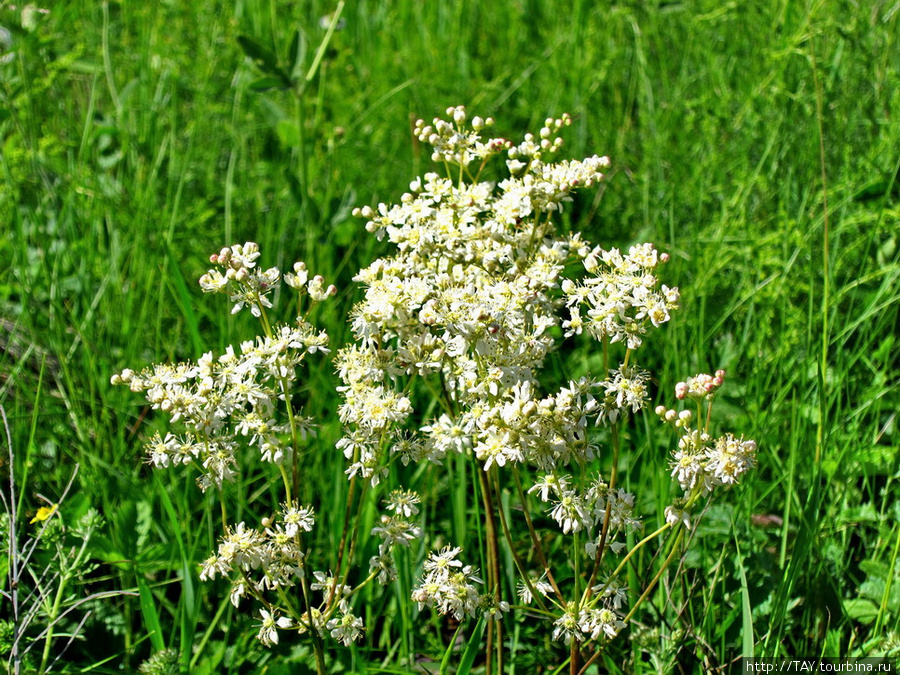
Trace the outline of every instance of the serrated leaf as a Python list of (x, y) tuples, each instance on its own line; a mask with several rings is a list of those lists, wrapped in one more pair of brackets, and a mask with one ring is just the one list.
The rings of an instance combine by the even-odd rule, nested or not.
[(865, 572), (867, 576), (872, 577), (879, 578), (883, 581), (887, 578), (888, 570), (889, 569), (886, 563), (872, 559), (867, 559), (860, 562), (859, 566), (861, 570)]
[(864, 598), (853, 598), (855, 599), (844, 600), (843, 604), (844, 610), (850, 618), (865, 624), (871, 624), (875, 619), (878, 612), (878, 606), (873, 602)]

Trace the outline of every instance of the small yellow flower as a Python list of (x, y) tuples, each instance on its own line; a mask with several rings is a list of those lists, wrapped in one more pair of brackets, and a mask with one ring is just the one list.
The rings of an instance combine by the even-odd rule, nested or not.
[(59, 504), (54, 504), (49, 507), (43, 507), (39, 508), (35, 516), (29, 523), (32, 524), (45, 521), (55, 514), (58, 509)]

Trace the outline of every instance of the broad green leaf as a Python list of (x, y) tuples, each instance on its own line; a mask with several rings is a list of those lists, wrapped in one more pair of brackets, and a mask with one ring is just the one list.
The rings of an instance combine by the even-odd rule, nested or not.
[(878, 606), (870, 600), (863, 598), (856, 598), (854, 599), (844, 600), (843, 605), (845, 611), (849, 617), (864, 624), (869, 624), (873, 622), (878, 614)]

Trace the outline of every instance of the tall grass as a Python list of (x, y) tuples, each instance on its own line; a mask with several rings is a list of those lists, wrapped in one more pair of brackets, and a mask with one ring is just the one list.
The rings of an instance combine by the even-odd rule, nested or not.
[[(342, 309), (315, 317), (338, 345), (348, 337), (343, 317), (356, 295), (351, 276), (380, 251), (348, 214), (352, 206), (395, 199), (430, 164), (405, 128), (459, 102), (480, 115), (496, 115), (510, 136), (564, 111), (576, 118), (567, 138), (570, 155), (610, 154), (615, 175), (599, 193), (578, 199), (569, 215), (573, 224), (606, 246), (650, 239), (672, 254), (668, 282), (682, 287), (684, 310), (665, 331), (666, 346), (648, 363), (668, 383), (696, 370), (729, 370), (718, 411), (760, 443), (760, 475), (735, 491), (734, 508), (710, 511), (696, 533), (698, 552), (686, 560), (700, 599), (672, 608), (662, 588), (632, 634), (632, 670), (652, 672), (658, 662), (691, 670), (723, 666), (739, 655), (868, 655), (898, 643), (897, 460), (900, 167), (900, 11), (890, 3), (574, 3), (568, 9), (540, 0), (486, 3), (349, 2), (303, 94), (274, 85), (241, 47), (242, 36), (272, 52), (279, 67), (304, 78), (327, 32), (320, 22), (337, 4), (239, 1), (203, 3), (60, 3), (22, 29), (22, 10), (0, 4), (0, 23), (11, 31), (16, 58), (0, 64), (0, 397), (9, 415), (13, 444), (28, 466), (27, 507), (61, 491), (75, 461), (81, 465), (77, 489), (108, 521), (89, 589), (134, 588), (140, 596), (98, 604), (84, 640), (67, 653), (72, 669), (133, 670), (152, 653), (172, 648), (183, 671), (238, 672), (250, 663), (283, 673), (292, 651), (266, 652), (248, 637), (248, 621), (223, 600), (219, 588), (196, 580), (196, 564), (215, 546), (214, 520), (189, 478), (145, 470), (138, 448), (156, 419), (124, 392), (110, 390), (109, 375), (127, 365), (191, 358), (253, 333), (242, 317), (223, 319), (195, 285), (209, 252), (224, 244), (253, 239), (281, 265), (300, 258), (341, 288)], [(343, 460), (330, 446), (337, 437), (333, 372), (324, 364), (309, 371), (310, 413), (322, 421), (315, 472), (334, 485), (332, 508), (343, 508)], [(358, 671), (387, 671), (397, 654), (426, 649), (411, 636), (412, 607), (371, 607), (384, 623), (344, 665)], [(641, 442), (630, 478), (634, 492), (663, 494), (662, 478), (640, 470), (642, 456), (661, 456), (669, 439), (649, 422), (632, 431)], [(457, 493), (436, 517), (462, 542), (480, 524)], [(248, 479), (261, 506), (270, 496), (258, 475)], [(517, 652), (516, 669), (530, 671), (530, 654)], [(336, 548), (337, 531), (320, 545)], [(571, 354), (589, 365), (595, 354)]]

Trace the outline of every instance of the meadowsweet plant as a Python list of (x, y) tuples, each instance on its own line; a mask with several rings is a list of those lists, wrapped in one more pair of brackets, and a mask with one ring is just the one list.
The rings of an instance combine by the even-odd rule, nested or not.
[[(670, 470), (685, 492), (666, 511), (664, 522), (644, 537), (634, 495), (621, 488), (618, 474), (623, 426), (649, 403), (649, 373), (639, 366), (638, 352), (678, 306), (679, 290), (663, 285), (656, 274), (669, 257), (646, 243), (627, 250), (605, 249), (562, 227), (560, 215), (574, 193), (603, 181), (609, 159), (595, 156), (580, 161), (552, 160), (563, 144), (558, 134), (571, 118), (548, 119), (538, 133), (517, 143), (484, 135), (492, 123), (457, 107), (447, 109), (447, 118), (416, 122), (416, 137), (433, 148), (432, 159), (445, 170), (416, 178), (398, 204), (356, 209), (368, 231), (394, 245), (391, 254), (372, 263), (355, 278), (365, 286), (365, 298), (354, 307), (350, 318), (356, 341), (336, 354), (343, 398), (340, 415), (347, 431), (338, 445), (348, 459), (348, 476), (378, 486), (395, 462), (441, 464), (457, 454), (476, 465), (484, 520), (486, 569), (479, 575), (460, 546), (447, 546), (427, 557), (413, 600), (455, 618), (483, 616), (487, 619), (487, 670), (494, 659), (503, 672), (503, 617), (514, 608), (544, 619), (553, 638), (570, 646), (570, 671), (578, 672), (581, 650), (592, 645), (595, 654), (622, 631), (676, 554), (697, 502), (715, 489), (735, 482), (754, 463), (755, 443), (728, 435), (714, 440), (710, 434), (708, 407), (725, 374), (695, 376), (676, 388), (677, 398), (696, 402), (696, 411), (656, 411), (681, 434)], [(557, 389), (547, 389), (541, 377), (548, 355), (581, 334), (597, 342), (605, 365), (601, 372), (572, 379)], [(667, 553), (638, 598), (628, 596), (622, 572), (633, 555), (647, 545)], [(502, 539), (514, 564), (519, 598), (505, 589), (500, 548)], [(491, 160), (505, 160), (508, 177), (494, 183), (481, 178)], [(534, 522), (549, 515), (552, 531), (538, 531)], [(412, 405), (417, 391), (429, 392), (418, 410)], [(434, 539), (445, 539), (445, 533), (427, 533)], [(510, 497), (516, 507), (500, 507)]]
[[(199, 279), (204, 292), (225, 294), (233, 304), (232, 313), (246, 309), (260, 321), (262, 334), (220, 355), (204, 354), (197, 362), (157, 365), (138, 373), (128, 369), (112, 377), (112, 384), (128, 385), (132, 391), (144, 393), (153, 408), (168, 414), (177, 433), (156, 434), (145, 447), (154, 466), (191, 465), (198, 469), (201, 490), (215, 490), (220, 498), (223, 535), (219, 546), (202, 565), (201, 579), (228, 578), (231, 583), (230, 601), (237, 607), (244, 598), (256, 599), (260, 641), (267, 645), (279, 643), (279, 631), (294, 629), (311, 633), (320, 670), (325, 667), (320, 637), (335, 610), (321, 611), (311, 594), (320, 588), (308, 580), (325, 576), (320, 572), (307, 575), (305, 534), (312, 530), (315, 520), (314, 507), (298, 503), (303, 475), (300, 460), (301, 449), (314, 432), (314, 422), (293, 408), (292, 399), (302, 363), (309, 354), (328, 353), (326, 333), (317, 330), (304, 318), (312, 306), (336, 294), (335, 286), (326, 286), (321, 276), (310, 276), (304, 263), (296, 262), (290, 272), (257, 267), (259, 248), (254, 242), (224, 248), (209, 259), (216, 266)], [(258, 461), (272, 466), (282, 483), (284, 498), (278, 513), (261, 515), (254, 524), (229, 522), (222, 491), (241, 474), (240, 460), (250, 448)], [(271, 322), (268, 313), (271, 295), (281, 281), (293, 292), (297, 307), (296, 320), (288, 325)]]
[[(504, 672), (505, 626), (514, 619), (542, 623), (551, 639), (559, 642), (572, 674), (584, 669), (624, 630), (682, 548), (694, 514), (713, 492), (736, 482), (755, 462), (755, 443), (729, 434), (715, 438), (710, 428), (712, 404), (725, 372), (692, 377), (674, 387), (680, 409), (656, 408), (657, 415), (676, 430), (677, 448), (658, 468), (675, 479), (681, 490), (656, 523), (645, 523), (639, 497), (623, 489), (620, 462), (628, 421), (650, 404), (650, 377), (638, 357), (679, 304), (679, 292), (657, 277), (668, 256), (646, 242), (624, 251), (603, 248), (564, 228), (563, 214), (576, 193), (604, 181), (609, 159), (555, 160), (569, 116), (547, 120), (540, 130), (517, 143), (487, 134), (493, 123), (458, 107), (447, 109), (447, 118), (416, 122), (415, 132), (441, 170), (414, 179), (398, 203), (355, 209), (369, 233), (389, 243), (390, 251), (357, 274), (365, 295), (349, 312), (353, 341), (335, 352), (342, 434), (334, 449), (316, 446), (311, 440), (315, 423), (294, 406), (300, 368), (307, 354), (327, 351), (327, 337), (306, 321), (307, 308), (335, 293), (298, 262), (289, 273), (257, 267), (258, 247), (252, 243), (225, 248), (210, 258), (216, 266), (199, 280), (204, 291), (228, 295), (235, 311), (248, 310), (261, 321), (262, 335), (218, 356), (115, 375), (113, 381), (145, 394), (152, 407), (170, 415), (174, 431), (152, 437), (146, 449), (154, 466), (196, 465), (201, 489), (221, 492), (239, 476), (247, 456), (270, 465), (284, 495), (279, 512), (233, 523), (223, 507), (221, 544), (202, 565), (202, 579), (229, 578), (232, 603), (253, 602), (257, 612), (259, 641), (273, 646), (288, 632), (308, 635), (315, 649), (318, 672), (324, 673), (327, 644), (353, 645), (367, 634), (359, 590), (373, 584), (402, 589), (400, 564), (412, 564), (415, 580), (405, 592), (419, 610), (447, 616), (463, 628), (469, 618), (486, 627), (485, 672)], [(316, 524), (315, 500), (299, 503), (305, 473), (300, 451), (307, 445), (318, 452), (341, 452), (346, 459), (347, 505), (339, 525), (343, 535), (328, 572), (315, 568), (319, 555), (307, 543)], [(475, 477), (479, 542), (454, 542), (445, 530), (428, 526), (423, 500), (441, 499), (462, 474), (449, 468), (462, 465)], [(571, 376), (546, 368), (550, 354), (564, 354), (568, 343), (595, 344), (603, 369)], [(271, 292), (282, 281), (296, 293), (296, 322), (277, 326), (269, 318)], [(376, 527), (360, 529), (364, 504), (382, 506)], [(639, 561), (649, 561), (637, 593), (625, 576)]]

